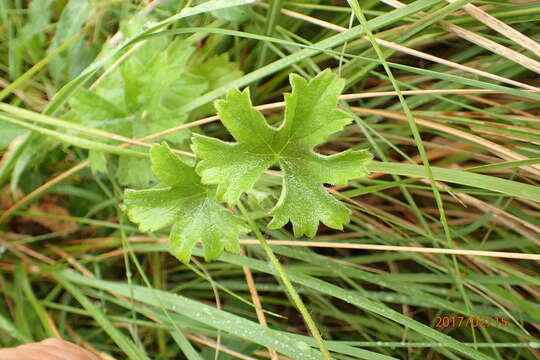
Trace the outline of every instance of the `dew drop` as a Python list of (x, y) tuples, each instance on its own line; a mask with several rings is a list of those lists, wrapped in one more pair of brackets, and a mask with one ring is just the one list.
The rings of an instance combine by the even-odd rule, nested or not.
[(296, 341), (296, 346), (301, 350), (306, 351), (310, 349), (309, 345), (306, 343), (302, 341), (298, 341), (297, 343)]

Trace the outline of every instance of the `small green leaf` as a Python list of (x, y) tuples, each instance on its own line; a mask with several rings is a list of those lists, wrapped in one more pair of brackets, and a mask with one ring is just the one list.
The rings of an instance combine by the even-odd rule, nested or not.
[(228, 92), (227, 99), (216, 101), (215, 105), (223, 123), (237, 142), (231, 143), (195, 134), (193, 141), (193, 150), (202, 159), (197, 166), (197, 171), (205, 184), (218, 184), (219, 199), (235, 204), (243, 193), (249, 191), (265, 170), (277, 162), (283, 171), (283, 189), (278, 203), (270, 213), (273, 217), (269, 227), (276, 228), (284, 226), (289, 220), (293, 225), (295, 236), (306, 235), (313, 238), (320, 222), (334, 229), (342, 229), (343, 224), (349, 221), (350, 211), (326, 191), (322, 183), (346, 185), (349, 179), (368, 175), (366, 167), (373, 157), (366, 151), (347, 151), (330, 156), (324, 156), (313, 151), (313, 147), (325, 141), (328, 136), (340, 130), (351, 121), (349, 116), (335, 107), (345, 82), (327, 69), (309, 82), (297, 75), (291, 75), (292, 93), (285, 96), (286, 107), (284, 123), (278, 128), (269, 126), (262, 114), (252, 107), (248, 90), (241, 92), (235, 89)]
[(94, 92), (85, 89), (81, 89), (70, 99), (70, 103), (72, 110), (64, 117), (71, 121), (101, 129), (125, 136), (131, 136), (131, 120), (128, 115), (114, 104), (98, 94)]
[(172, 225), (170, 236), (170, 245), (174, 254), (183, 262), (189, 262), (194, 245), (197, 241), (202, 240), (207, 261), (217, 259), (225, 249), (230, 252), (239, 253), (238, 235), (246, 233), (250, 230), (241, 219), (220, 205), (215, 198), (215, 187), (210, 187), (203, 185), (193, 167), (185, 163), (164, 144), (152, 146), (151, 153), (152, 169), (166, 187), (136, 191), (129, 189), (125, 191), (125, 202), (130, 220), (138, 224), (141, 231), (145, 232), (158, 230), (167, 226)]
[(117, 176), (121, 185), (126, 186), (132, 186), (136, 188), (142, 188), (147, 187), (151, 183), (156, 183), (156, 179), (150, 170), (151, 164), (148, 159), (125, 156), (120, 156), (118, 160)]
[(101, 173), (105, 174), (107, 170), (106, 160), (105, 153), (101, 151), (90, 150), (88, 155), (88, 159), (92, 173)]
[[(88, 0), (70, 0), (64, 8), (57, 25), (55, 35), (47, 51), (48, 55), (71, 37), (81, 31), (85, 23), (93, 15), (92, 1)], [(69, 81), (76, 77), (93, 59), (95, 55), (87, 46), (83, 38), (80, 38), (62, 53), (52, 59), (48, 65), (50, 73), (55, 82), (59, 83), (67, 73)]]

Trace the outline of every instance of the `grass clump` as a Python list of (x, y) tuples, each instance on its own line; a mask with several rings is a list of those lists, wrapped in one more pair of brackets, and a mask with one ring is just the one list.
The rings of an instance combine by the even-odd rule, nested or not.
[(82, 344), (102, 358), (175, 359), (536, 359), (540, 354), (539, 254), (540, 234), (540, 84), (539, 5), (532, 1), (483, 2), (426, 0), (381, 2), (278, 1), (256, 2), (241, 0), (122, 2), (0, 0), (0, 323), (0, 348), (58, 336)]

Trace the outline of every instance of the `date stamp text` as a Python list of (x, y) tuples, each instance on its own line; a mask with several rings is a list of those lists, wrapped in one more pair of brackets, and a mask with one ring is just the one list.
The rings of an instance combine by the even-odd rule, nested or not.
[(435, 322), (433, 326), (437, 328), (446, 328), (451, 327), (455, 328), (464, 327), (480, 328), (485, 327), (506, 327), (509, 325), (506, 317), (502, 316), (435, 316)]

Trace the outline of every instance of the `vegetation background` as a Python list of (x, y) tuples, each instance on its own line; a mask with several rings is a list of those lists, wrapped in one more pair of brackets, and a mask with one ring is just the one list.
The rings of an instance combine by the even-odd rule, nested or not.
[[(412, 0), (293, 0), (258, 2), (242, 0), (182, 1), (0, 0), (0, 227), (0, 347), (60, 336), (83, 345), (106, 359), (281, 359), (540, 359), (540, 269), (539, 265), (540, 225), (540, 2), (532, 0)], [(166, 141), (179, 153), (189, 153), (191, 132), (231, 140), (211, 105), (232, 87), (250, 87), (252, 100), (274, 125), (282, 121), (283, 94), (290, 91), (288, 76), (294, 72), (309, 80), (328, 67), (347, 83), (339, 105), (354, 121), (317, 148), (322, 155), (350, 149), (368, 149), (374, 156), (370, 176), (357, 178), (344, 187), (329, 186), (330, 192), (353, 212), (342, 232), (321, 225), (314, 239), (294, 239), (291, 226), (270, 230), (268, 211), (280, 196), (280, 182), (268, 174), (232, 210), (250, 222), (252, 231), (241, 238), (242, 254), (224, 253), (216, 262), (201, 261), (202, 248), (196, 246), (191, 263), (183, 264), (168, 252), (167, 229), (146, 234), (127, 219), (123, 197), (124, 188), (144, 189), (157, 184), (146, 154), (151, 143)], [(443, 316), (473, 318), (473, 322), (436, 327)], [(478, 318), (491, 319), (491, 326), (473, 325)], [(269, 254), (283, 266), (284, 272), (277, 272)], [(260, 245), (260, 238), (269, 240), (270, 249)]]

